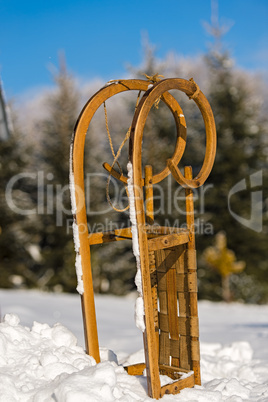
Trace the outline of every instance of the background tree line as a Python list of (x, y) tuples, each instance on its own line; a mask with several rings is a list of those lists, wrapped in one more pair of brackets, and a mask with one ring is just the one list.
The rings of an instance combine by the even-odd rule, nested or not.
[[(225, 232), (228, 246), (245, 265), (244, 272), (230, 277), (230, 290), (232, 299), (261, 303), (268, 301), (267, 194), (267, 158), (268, 152), (267, 129), (267, 81), (262, 77), (237, 68), (227, 51), (213, 49), (202, 57), (185, 60), (170, 55), (157, 61), (151, 48), (147, 48), (142, 66), (138, 68), (131, 68), (130, 77), (144, 78), (141, 73), (152, 75), (158, 73), (168, 77), (194, 78), (211, 103), (215, 118), (218, 138), (217, 155), (213, 170), (208, 180), (206, 192), (196, 194), (197, 247), (198, 253), (199, 297), (214, 300), (221, 300), (221, 274), (208, 266), (202, 251), (214, 244), (215, 235), (221, 231)], [(54, 77), (55, 86), (43, 96), (41, 105), (42, 113), (27, 115), (27, 123), (20, 109), (12, 108), (13, 132), (8, 140), (0, 142), (1, 185), (0, 194), (1, 215), (0, 220), (0, 287), (5, 288), (20, 287), (59, 291), (74, 292), (76, 287), (70, 205), (68, 186), (69, 174), (69, 148), (74, 125), (84, 102), (105, 83), (93, 83), (87, 88), (81, 87), (62, 62)], [(94, 117), (86, 139), (85, 178), (88, 185), (89, 227), (96, 231), (101, 226), (109, 228), (110, 224), (129, 225), (128, 213), (119, 213), (108, 208), (105, 190), (107, 175), (101, 166), (103, 162), (114, 162), (107, 137), (104, 110), (99, 110)], [(116, 242), (116, 244), (95, 247), (92, 255), (95, 292), (124, 294), (134, 289), (135, 263), (129, 242)], [(175, 125), (170, 111), (160, 103), (159, 108), (151, 109), (144, 133), (143, 162), (152, 164), (154, 172), (161, 170), (173, 152), (176, 136)], [(187, 127), (187, 146), (181, 165), (192, 165), (195, 174), (200, 170), (205, 150), (205, 137), (203, 121), (198, 108), (186, 96), (171, 92), (177, 98), (186, 117)], [(114, 149), (118, 149), (132, 120), (136, 102), (137, 92), (116, 96), (107, 101), (108, 124), (114, 141)], [(180, 225), (184, 223), (183, 204), (178, 200), (170, 201), (170, 194), (174, 195), (178, 185), (169, 176), (155, 192), (156, 222), (160, 224)], [(228, 206), (228, 196), (235, 185), (245, 179), (248, 187), (234, 194), (230, 200), (230, 207), (237, 215), (249, 220), (251, 215), (251, 191), (262, 191), (262, 228), (258, 231), (241, 225), (230, 213)], [(250, 175), (258, 172), (263, 182), (256, 188), (250, 188)], [(126, 175), (128, 149), (126, 145), (119, 160)], [(111, 200), (116, 203), (113, 181), (110, 187)], [(14, 178), (11, 192), (5, 191)], [(183, 213), (178, 214), (179, 207)]]

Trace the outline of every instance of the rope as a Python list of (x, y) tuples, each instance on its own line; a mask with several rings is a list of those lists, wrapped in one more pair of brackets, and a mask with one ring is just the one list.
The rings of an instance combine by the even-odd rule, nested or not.
[(153, 83), (155, 83), (161, 81), (161, 78), (160, 77), (164, 78), (164, 76), (162, 75), (160, 75), (157, 73), (151, 76), (144, 73), (141, 75), (144, 75), (147, 79), (149, 81)]
[[(153, 83), (156, 83), (162, 80), (161, 79), (160, 77), (164, 78), (164, 76), (157, 73), (151, 76), (144, 73), (143, 75), (147, 78), (147, 80)], [(159, 98), (158, 97), (154, 103), (154, 107), (157, 109), (158, 109), (161, 98), (161, 95)]]
[[(113, 166), (114, 166), (116, 162), (118, 166), (121, 174), (122, 174), (122, 169), (118, 161), (116, 160), (118, 159), (120, 154), (115, 155), (114, 149), (110, 132), (108, 124), (107, 110), (105, 100), (103, 103), (104, 107), (105, 119), (106, 129), (109, 141), (111, 151), (114, 158)], [(128, 132), (127, 133), (118, 151), (118, 153), (121, 147), (122, 150), (122, 144), (126, 143)]]
[[(111, 136), (108, 124), (108, 121), (107, 110), (105, 102), (103, 102), (104, 107), (105, 119), (106, 128), (110, 146), (112, 154), (114, 158), (114, 160), (111, 166), (112, 170), (116, 163), (117, 164), (121, 175), (122, 173), (123, 175), (123, 171), (118, 161), (118, 159), (121, 153), (123, 147), (128, 139), (129, 139), (131, 130), (131, 125), (129, 128), (116, 154), (115, 153)], [(111, 172), (110, 172), (107, 180), (106, 187), (106, 197), (109, 204), (115, 211), (119, 212), (123, 212), (129, 209), (129, 205), (123, 209), (120, 209), (114, 206), (111, 200), (109, 193), (109, 189), (111, 177)], [(141, 91), (139, 91), (136, 102), (135, 109), (135, 111), (137, 107), (139, 102)], [(128, 196), (128, 190), (126, 185), (125, 189)]]
[[(117, 164), (121, 175), (123, 173), (122, 169), (118, 161), (120, 155), (123, 147), (127, 140), (129, 139), (131, 130), (131, 125), (129, 128), (116, 154), (115, 153), (111, 136), (108, 124), (107, 110), (105, 100), (103, 103), (104, 107), (105, 119), (106, 129), (108, 137), (111, 150), (114, 160), (111, 166), (112, 170), (116, 163)], [(119, 212), (123, 212), (129, 209), (129, 205), (123, 209), (120, 209), (114, 206), (111, 200), (109, 193), (109, 189), (111, 177), (111, 172), (110, 172), (107, 180), (106, 187), (106, 197), (109, 204), (115, 211)], [(149, 82), (156, 83), (160, 81), (164, 76), (157, 73), (151, 76), (144, 73), (143, 75), (146, 77)], [(154, 103), (154, 106), (157, 110), (161, 99), (161, 95)], [(135, 111), (136, 111), (140, 98), (141, 91), (139, 91), (137, 98), (135, 107)], [(109, 85), (113, 83), (117, 83), (121, 81), (115, 80), (111, 80), (105, 85)], [(125, 186), (126, 191), (128, 197), (129, 196), (127, 186)]]
[(194, 83), (195, 87), (195, 91), (192, 95), (188, 95), (188, 96), (190, 100), (193, 99), (197, 98), (200, 92), (200, 88), (199, 87), (196, 83), (193, 78), (190, 78), (189, 81), (193, 83)]

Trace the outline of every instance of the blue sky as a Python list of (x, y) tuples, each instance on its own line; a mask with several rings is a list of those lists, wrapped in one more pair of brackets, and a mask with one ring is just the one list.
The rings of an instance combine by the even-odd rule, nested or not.
[[(125, 72), (127, 63), (137, 66), (142, 62), (142, 34), (147, 33), (151, 44), (156, 45), (156, 56), (163, 57), (171, 50), (179, 55), (190, 56), (203, 53), (207, 50), (211, 39), (203, 26), (202, 21), (210, 22), (211, 14), (211, 0), (157, 0), (153, 1), (139, 0), (34, 0), (0, 0), (0, 74), (8, 97), (19, 95), (27, 91), (52, 84), (50, 65), (58, 65), (58, 52), (64, 50), (68, 68), (75, 75), (86, 81), (99, 77), (106, 80), (120, 78)], [(219, 0), (219, 23), (233, 23), (232, 27), (224, 37), (224, 42), (239, 66), (252, 70), (267, 70), (268, 58), (268, 0)]]

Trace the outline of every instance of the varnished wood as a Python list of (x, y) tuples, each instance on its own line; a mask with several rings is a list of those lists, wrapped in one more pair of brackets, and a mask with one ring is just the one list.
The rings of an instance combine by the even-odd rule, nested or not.
[[(110, 231), (106, 232), (102, 232), (90, 233), (88, 235), (89, 245), (94, 245), (106, 243), (123, 240), (127, 240), (132, 239), (131, 227), (117, 229)], [(144, 229), (147, 234), (148, 240), (157, 237), (157, 236), (175, 232), (176, 234), (180, 235), (183, 240), (184, 236), (188, 236), (189, 234), (188, 230), (184, 229), (155, 226), (148, 225)]]
[(142, 375), (144, 371), (146, 368), (146, 364), (144, 363), (140, 363), (136, 364), (128, 366), (124, 366), (124, 368), (130, 376), (131, 375), (138, 375), (138, 376)]
[[(91, 267), (89, 236), (87, 225), (87, 220), (85, 200), (84, 175), (84, 154), (85, 138), (88, 128), (93, 117), (98, 108), (108, 99), (116, 94), (130, 90), (138, 90), (147, 91), (149, 83), (145, 80), (121, 80), (120, 82), (112, 83), (102, 88), (95, 94), (90, 99), (84, 107), (77, 121), (74, 131), (72, 154), (74, 181), (76, 189), (76, 201), (77, 209), (75, 218), (78, 226), (78, 232), (80, 247), (79, 253), (81, 257), (82, 271), (82, 277), (84, 285), (84, 292), (81, 298), (83, 309), (83, 315), (84, 329), (86, 340), (87, 353), (94, 357), (98, 363), (100, 360), (97, 327)], [(182, 113), (181, 109), (176, 100), (168, 92), (161, 97), (173, 113), (177, 129), (177, 144), (174, 153), (173, 158), (178, 162), (182, 156), (185, 148), (186, 132), (185, 119), (181, 117)], [(156, 181), (169, 174), (169, 169), (166, 167), (160, 174), (155, 176)]]
[(152, 296), (154, 314), (155, 336), (156, 336), (157, 350), (159, 350), (159, 328), (158, 309), (158, 305), (157, 284), (157, 275), (155, 261), (155, 257), (154, 252), (150, 252), (152, 253), (149, 253), (149, 265), (151, 282)]
[[(187, 246), (191, 256), (193, 257), (193, 250), (195, 250), (195, 240), (194, 211), (193, 192), (191, 188), (185, 188), (186, 202), (186, 220), (188, 229), (190, 233), (190, 240)], [(197, 385), (201, 385), (200, 364), (199, 337), (191, 335), (191, 365), (194, 372), (195, 382)], [(188, 275), (192, 277), (192, 282), (196, 282), (196, 290), (189, 294), (189, 298), (190, 302), (189, 306), (190, 310), (190, 315), (193, 317), (198, 317), (198, 310), (197, 287), (197, 275), (195, 265), (192, 261), (193, 266), (188, 266)], [(191, 181), (192, 179), (192, 167), (185, 167), (185, 179)], [(190, 279), (188, 285), (192, 285)]]
[[(184, 115), (182, 110), (180, 106), (173, 96), (167, 92), (161, 95), (161, 100), (168, 106), (172, 113), (175, 121), (177, 134), (177, 138), (173, 155), (170, 159), (177, 165), (181, 159), (185, 149), (186, 143), (186, 123)], [(128, 179), (123, 174), (119, 174), (109, 163), (105, 162), (102, 166), (115, 178), (126, 184)], [(156, 184), (160, 182), (166, 178), (170, 174), (170, 170), (167, 165), (162, 171), (152, 176), (152, 184)], [(119, 82), (126, 84), (127, 81), (138, 81), (138, 80), (123, 80)], [(142, 179), (142, 186), (145, 186), (145, 179)], [(140, 79), (138, 83), (143, 82)], [(133, 87), (130, 89), (138, 89)]]
[(170, 384), (164, 385), (166, 386), (161, 387), (161, 391), (160, 396), (163, 397), (164, 395), (173, 394), (179, 393), (182, 389), (186, 388), (190, 388), (194, 386), (195, 384), (194, 375), (192, 374), (190, 375), (184, 379), (181, 379)]
[(160, 249), (155, 251), (155, 255), (157, 271), (157, 276), (158, 286), (157, 286), (159, 301), (159, 328), (160, 332), (159, 337), (159, 364), (169, 365), (170, 361), (170, 354), (169, 331), (168, 309), (167, 292), (167, 288), (166, 265), (164, 261), (165, 257), (164, 250)]
[(126, 177), (122, 174), (119, 173), (106, 162), (104, 162), (103, 165), (104, 169), (113, 176), (113, 177), (122, 182), (125, 184), (127, 184), (127, 177)]
[(93, 233), (89, 234), (88, 238), (89, 240), (89, 244), (92, 245), (100, 244), (110, 242), (123, 240), (128, 239), (128, 240), (133, 238), (132, 237), (131, 228), (124, 228), (120, 229), (116, 229), (112, 231), (106, 232), (101, 232)]
[[(172, 173), (177, 182), (184, 187), (196, 188), (202, 185), (207, 178), (212, 168), (214, 162), (216, 151), (216, 131), (214, 117), (210, 106), (206, 98), (200, 90), (198, 94), (194, 99), (202, 114), (206, 130), (206, 152), (203, 165), (198, 175), (193, 179), (188, 179), (182, 175), (180, 171), (177, 167), (178, 163), (175, 162), (174, 158), (168, 159), (167, 166)], [(176, 78), (172, 79), (165, 79), (159, 82), (149, 91), (147, 91), (141, 100), (136, 111), (133, 119), (130, 143), (130, 158), (132, 155), (132, 147), (141, 148), (142, 135), (147, 117), (152, 106), (162, 93), (175, 89), (179, 90), (185, 93), (189, 96), (193, 95), (196, 91), (196, 86), (194, 82)], [(135, 145), (133, 145), (134, 137), (135, 133)]]
[[(148, 87), (148, 81), (140, 80), (122, 80), (104, 87), (91, 98), (79, 117), (76, 127), (74, 140), (73, 167), (75, 184), (81, 191), (76, 192), (76, 202), (79, 207), (76, 216), (79, 232), (80, 250), (85, 288), (82, 302), (87, 351), (99, 362), (97, 332), (90, 259), (90, 246), (110, 242), (132, 238), (131, 229), (126, 228), (108, 232), (90, 234), (85, 230), (86, 218), (83, 177), (83, 154), (85, 135), (92, 117), (98, 108), (105, 100), (118, 93), (129, 90), (144, 90), (145, 93), (137, 106), (132, 123), (129, 150), (129, 158), (133, 166), (133, 186), (137, 225), (144, 307), (145, 330), (143, 334), (145, 355), (146, 362), (127, 367), (127, 372), (132, 375), (141, 375), (146, 367), (149, 397), (157, 399), (166, 394), (179, 392), (183, 388), (201, 384), (200, 369), (199, 332), (197, 300), (197, 283), (193, 194), (192, 189), (201, 186), (208, 176), (214, 162), (216, 147), (216, 136), (214, 118), (209, 104), (203, 94), (192, 80), (166, 79)], [(167, 165), (160, 173), (153, 175), (152, 166), (145, 166), (143, 179), (142, 152), (143, 130), (150, 110), (159, 97), (167, 104), (175, 119), (177, 134), (175, 150), (172, 157), (167, 161)], [(184, 177), (177, 166), (184, 152), (186, 137), (186, 123), (181, 109), (175, 99), (167, 92), (172, 89), (179, 90), (194, 99), (203, 116), (206, 132), (206, 151), (203, 165), (198, 175), (193, 179), (191, 167), (185, 167)], [(186, 203), (186, 217), (187, 229), (160, 227), (154, 224), (153, 185), (164, 179), (171, 172), (178, 183), (185, 187)], [(103, 166), (113, 177), (126, 184), (128, 179), (114, 170), (106, 161)], [(165, 374), (176, 381), (161, 387), (160, 381), (160, 374)], [(180, 372), (190, 374), (185, 378), (181, 378)]]
[[(178, 379), (183, 375), (181, 374), (190, 373), (192, 372), (188, 370), (186, 370), (180, 367), (170, 366), (163, 365), (159, 364), (159, 369), (161, 374), (165, 375), (169, 375), (169, 376), (174, 379)], [(175, 374), (177, 374), (176, 378), (175, 375)]]
[(151, 225), (146, 225), (144, 229), (146, 232), (148, 237), (151, 235), (160, 235), (171, 234), (175, 233), (180, 234), (184, 233), (185, 234), (189, 234), (189, 233), (188, 229), (183, 228), (171, 227), (167, 227)]
[[(142, 188), (142, 167), (140, 163), (133, 162), (133, 178), (135, 203), (136, 217), (138, 229), (139, 248), (140, 254), (140, 259), (142, 278), (142, 284), (144, 304), (145, 320), (144, 343), (147, 374), (147, 383), (149, 396), (158, 399), (160, 395), (160, 391), (161, 387), (158, 366), (158, 354), (157, 345), (155, 339), (154, 311), (151, 285), (149, 264), (148, 243), (145, 227), (145, 216), (143, 195)], [(132, 160), (137, 161), (136, 156)]]
[[(142, 193), (143, 186), (141, 152), (144, 126), (151, 107), (163, 92), (170, 89), (179, 89), (191, 97), (196, 91), (196, 86), (193, 82), (177, 79), (168, 79), (155, 84), (151, 90), (146, 92), (140, 102), (133, 118), (130, 141), (130, 159), (133, 165), (135, 196), (135, 205), (139, 231), (139, 246), (141, 254), (141, 268), (143, 280), (143, 287), (150, 283), (146, 280), (149, 265), (148, 252), (155, 249), (156, 265), (158, 265), (157, 261), (160, 257), (160, 265), (163, 265), (162, 253), (165, 247), (179, 245), (173, 240), (181, 236), (169, 235), (161, 239), (157, 237), (150, 239), (144, 235), (145, 214)], [(201, 185), (210, 172), (214, 160), (216, 147), (215, 136), (215, 126), (210, 107), (205, 97), (201, 92), (194, 99), (200, 109), (204, 119), (207, 136), (207, 145), (204, 163), (198, 176), (194, 179), (184, 176), (178, 180), (170, 163), (167, 164), (177, 181), (187, 188)], [(149, 315), (153, 315), (152, 300), (152, 295), (148, 290), (144, 296), (146, 331), (146, 340), (145, 351), (147, 370), (149, 372), (148, 383), (149, 395), (158, 399), (159, 387), (159, 374), (155, 368), (157, 355), (153, 341), (153, 323)], [(195, 316), (195, 300), (191, 295), (196, 295), (196, 288), (197, 282), (190, 271), (188, 276), (187, 258), (184, 263), (185, 269), (182, 286), (183, 293), (178, 292), (180, 314), (185, 317)], [(195, 371), (195, 379), (199, 382), (197, 366), (199, 362), (195, 360), (197, 355), (192, 356), (191, 351), (194, 347), (196, 339), (188, 333), (173, 340), (179, 342), (179, 357), (174, 357), (174, 362), (183, 362), (186, 369), (193, 367)], [(160, 313), (166, 313), (160, 308), (166, 303), (175, 306), (169, 294), (169, 288), (165, 288), (168, 278), (168, 287), (176, 281), (171, 279), (171, 270), (165, 273), (161, 271), (157, 272)], [(163, 331), (160, 326), (160, 342), (159, 359), (160, 363), (170, 364), (170, 333)], [(188, 225), (189, 235), (185, 241), (189, 249), (194, 249), (194, 237), (193, 226)], [(169, 320), (169, 326), (176, 326), (177, 319), (172, 316)], [(170, 162), (175, 166), (174, 160)], [(176, 274), (173, 279), (178, 278)], [(148, 342), (149, 338), (153, 342)]]
[[(151, 287), (153, 308), (153, 315), (155, 334), (155, 346), (157, 353), (159, 350), (159, 334), (158, 311), (157, 283), (157, 276), (155, 262), (155, 257), (154, 253), (149, 251), (149, 267), (151, 283)], [(154, 210), (153, 187), (153, 171), (151, 165), (146, 165), (144, 170), (145, 178), (144, 176), (145, 199), (145, 216), (146, 224), (152, 226), (154, 222)], [(147, 236), (149, 239), (149, 231), (147, 231)]]
[[(199, 328), (198, 317), (187, 317), (179, 316), (177, 317), (178, 323), (175, 324), (179, 327), (179, 331), (181, 335), (189, 335), (197, 337), (199, 336)], [(169, 333), (169, 324), (168, 315), (161, 312), (158, 313), (159, 328), (164, 331)]]
[(152, 166), (150, 165), (146, 165), (145, 168), (144, 189), (145, 187), (145, 204), (146, 222), (147, 224), (152, 225), (154, 221), (154, 214), (153, 185), (153, 175)]
[(174, 279), (177, 284), (177, 292), (185, 292), (189, 293), (193, 292), (197, 292), (197, 282), (196, 273), (194, 272), (186, 272), (188, 273), (178, 274), (176, 275)]
[[(172, 340), (179, 341), (180, 333), (179, 335), (178, 318), (178, 305), (177, 301), (176, 272), (175, 268), (168, 268), (167, 271), (167, 291), (168, 313), (169, 325), (170, 341)], [(179, 358), (179, 354), (173, 354), (171, 350), (171, 343), (170, 345), (171, 365), (179, 367), (180, 363)]]
[(148, 246), (150, 251), (161, 249), (169, 248), (175, 246), (187, 243), (189, 240), (189, 234), (187, 233), (182, 233), (178, 234), (173, 234), (161, 236), (154, 238), (148, 240)]

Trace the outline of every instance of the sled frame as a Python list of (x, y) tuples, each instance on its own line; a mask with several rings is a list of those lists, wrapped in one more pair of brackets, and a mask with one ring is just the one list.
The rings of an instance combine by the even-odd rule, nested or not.
[[(130, 160), (133, 166), (133, 176), (136, 216), (137, 221), (145, 317), (144, 341), (148, 390), (150, 396), (157, 399), (167, 393), (175, 393), (186, 386), (200, 385), (200, 362), (197, 295), (196, 252), (195, 248), (193, 190), (203, 184), (211, 171), (214, 162), (216, 150), (216, 132), (213, 114), (208, 101), (193, 80), (167, 79), (155, 84), (153, 88), (145, 93), (138, 106), (133, 119), (130, 141)], [(184, 239), (185, 233), (169, 233), (170, 228), (166, 228), (168, 234), (154, 239), (148, 239), (145, 228), (147, 224), (146, 220), (152, 221), (153, 203), (149, 208), (149, 215), (143, 206), (153, 199), (153, 188), (145, 190), (145, 203), (143, 197), (143, 190), (141, 150), (144, 126), (150, 110), (154, 103), (161, 94), (172, 89), (176, 89), (183, 92), (195, 101), (202, 114), (206, 130), (206, 153), (202, 167), (198, 175), (193, 179), (191, 167), (186, 167), (183, 176), (172, 160), (167, 161), (167, 165), (177, 182), (185, 188), (186, 218), (188, 233), (188, 240)], [(160, 374), (167, 374), (175, 380), (177, 374), (187, 370), (188, 377), (179, 379), (171, 384), (161, 387)], [(148, 167), (146, 183), (152, 183), (152, 176)], [(159, 309), (158, 311), (156, 293), (159, 299)], [(148, 191), (151, 191), (151, 197), (148, 197)]]
[[(201, 384), (200, 375), (200, 363), (197, 292), (196, 253), (195, 246), (193, 189), (203, 184), (210, 172), (214, 161), (216, 149), (216, 133), (214, 119), (209, 103), (194, 82), (180, 79), (167, 79), (154, 84), (152, 88), (147, 89), (137, 108), (132, 122), (129, 158), (133, 166), (133, 175), (136, 217), (137, 221), (143, 292), (145, 329), (144, 336), (145, 363), (132, 366), (126, 368), (129, 374), (141, 375), (146, 367), (149, 397), (158, 399), (166, 394), (179, 392), (183, 388)], [(145, 166), (145, 178), (142, 177), (141, 151), (143, 131), (148, 114), (153, 104), (159, 97), (166, 102), (174, 116), (179, 133), (173, 157), (168, 161), (165, 169), (157, 175), (153, 175), (151, 166)], [(86, 345), (89, 354), (99, 361), (99, 351), (90, 260), (90, 245), (132, 238), (130, 227), (107, 233), (88, 234), (85, 225), (86, 221), (85, 201), (76, 195), (76, 201), (82, 204), (75, 217), (78, 226), (83, 274), (85, 288), (82, 300)], [(167, 92), (173, 88), (184, 92), (196, 102), (202, 114), (206, 129), (206, 153), (203, 165), (198, 175), (193, 179), (191, 167), (185, 167), (184, 177), (176, 167), (185, 149), (186, 128), (183, 113), (178, 114), (178, 105), (174, 98)], [(153, 185), (166, 177), (171, 172), (179, 184), (185, 187), (186, 216), (187, 230), (155, 227), (153, 223)], [(148, 88), (148, 81), (136, 80), (125, 80), (104, 88), (94, 95), (82, 111), (75, 130), (73, 153), (73, 167), (75, 184), (80, 187), (84, 195), (83, 161), (84, 137), (92, 117), (101, 104), (116, 93), (131, 89)], [(115, 177), (125, 183), (127, 178), (117, 174), (107, 163), (103, 166)], [(161, 387), (160, 374), (168, 375), (174, 382)], [(145, 200), (143, 196), (143, 187), (145, 187)], [(81, 231), (79, 225), (83, 225)]]
[[(82, 110), (75, 125), (71, 146), (71, 164), (70, 169), (73, 176), (75, 191), (75, 199), (77, 207), (73, 214), (73, 219), (78, 231), (79, 243), (79, 249), (78, 253), (81, 258), (83, 285), (84, 283), (84, 291), (81, 297), (85, 344), (87, 353), (93, 357), (97, 363), (100, 362), (98, 335), (94, 296), (91, 265), (91, 257), (90, 248), (92, 244), (98, 244), (106, 241), (108, 237), (111, 241), (120, 238), (113, 234), (104, 234), (98, 233), (95, 235), (88, 232), (84, 180), (84, 152), (86, 135), (91, 121), (94, 115), (99, 108), (106, 100), (119, 93), (131, 90), (142, 91), (147, 91), (151, 83), (146, 80), (131, 79), (129, 80), (120, 80), (108, 83), (90, 98)], [(179, 163), (184, 151), (186, 138), (185, 121), (180, 106), (170, 93), (166, 93), (160, 98), (170, 109), (174, 117), (177, 130), (177, 139), (173, 157), (174, 163)], [(169, 174), (169, 168), (165, 167), (161, 172), (154, 176), (153, 180), (155, 184), (160, 181)], [(104, 167), (109, 173), (110, 169), (114, 177), (118, 178), (118, 174), (109, 164), (104, 163)], [(127, 179), (119, 175), (121, 181), (126, 183)]]

